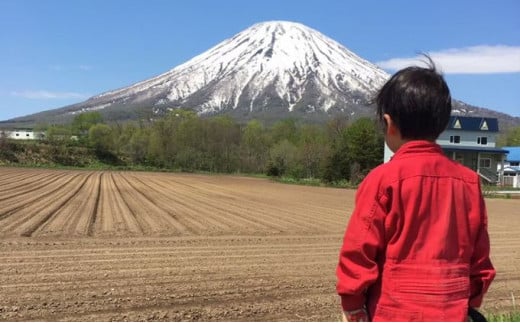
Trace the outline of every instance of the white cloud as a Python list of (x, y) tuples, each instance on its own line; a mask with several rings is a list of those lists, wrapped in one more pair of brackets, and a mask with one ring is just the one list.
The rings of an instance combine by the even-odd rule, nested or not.
[(80, 93), (72, 92), (55, 92), (43, 90), (37, 90), (35, 91), (15, 91), (11, 92), (12, 96), (20, 97), (28, 99), (82, 99), (88, 97), (88, 95)]
[(47, 66), (50, 70), (62, 72), (60, 71), (71, 71), (78, 70), (85, 71), (89, 71), (93, 69), (93, 66), (84, 64), (78, 65), (67, 65), (56, 64), (52, 65)]
[(49, 68), (52, 70), (56, 71), (60, 71), (64, 70), (64, 66), (60, 65), (56, 65), (58, 64), (54, 65), (50, 65)]
[[(504, 73), (516, 73), (520, 72), (520, 46), (507, 46), (503, 45), (491, 46), (484, 45), (462, 48), (450, 49), (427, 53), (433, 60), (438, 68), (445, 74), (481, 74)], [(422, 66), (425, 58), (419, 55), (415, 57), (395, 58), (375, 63), (383, 69), (396, 70), (409, 66), (414, 65)]]
[(79, 65), (78, 67), (79, 69), (84, 71), (88, 71), (92, 70), (92, 66), (88, 65)]

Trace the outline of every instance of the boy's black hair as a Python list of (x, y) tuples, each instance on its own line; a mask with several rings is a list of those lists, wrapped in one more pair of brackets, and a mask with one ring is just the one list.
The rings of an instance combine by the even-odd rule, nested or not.
[(384, 122), (383, 114), (390, 115), (404, 139), (418, 139), (435, 140), (446, 127), (449, 121), (451, 110), (451, 97), (449, 89), (442, 75), (438, 73), (433, 62), (429, 56), (424, 55), (428, 60), (428, 68), (423, 68), (415, 66), (405, 68), (395, 73), (380, 90), (376, 96), (377, 112), (380, 121)]

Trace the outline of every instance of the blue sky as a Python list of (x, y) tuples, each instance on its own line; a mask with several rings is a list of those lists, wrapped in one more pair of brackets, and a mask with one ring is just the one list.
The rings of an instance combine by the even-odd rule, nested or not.
[(512, 0), (483, 1), (479, 0), (393, 1), (303, 0), (264, 0), (260, 1), (210, 0), (138, 0), (0, 0), (0, 121), (76, 103), (103, 92), (127, 86), (165, 72), (258, 22), (273, 20), (285, 20), (299, 22), (317, 30), (340, 43), (358, 55), (382, 67), (390, 73), (410, 63), (419, 51), (429, 53), (443, 70), (455, 99), (520, 117), (520, 1)]

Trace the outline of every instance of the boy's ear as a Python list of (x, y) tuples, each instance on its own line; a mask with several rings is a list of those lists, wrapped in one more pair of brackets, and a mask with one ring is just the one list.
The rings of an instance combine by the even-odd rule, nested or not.
[(398, 130), (390, 115), (386, 114), (384, 114), (383, 117), (386, 127), (386, 133), (389, 135), (393, 135), (397, 134)]

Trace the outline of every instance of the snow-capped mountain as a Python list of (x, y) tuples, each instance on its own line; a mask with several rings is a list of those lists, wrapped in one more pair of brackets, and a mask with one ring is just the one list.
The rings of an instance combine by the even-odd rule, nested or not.
[(123, 114), (124, 110), (147, 108), (157, 115), (174, 108), (192, 108), (202, 115), (223, 112), (234, 112), (245, 115), (268, 111), (309, 113), (314, 112), (344, 111), (350, 113), (367, 113), (366, 103), (388, 77), (387, 73), (373, 64), (359, 57), (337, 42), (315, 30), (298, 23), (282, 21), (273, 21), (256, 24), (184, 63), (161, 75), (118, 90), (110, 91), (91, 98), (84, 102), (53, 111), (62, 114), (74, 114), (86, 111), (99, 111), (105, 114)]
[(272, 106), (284, 108), (292, 111), (296, 108), (327, 111), (333, 107), (343, 109), (358, 104), (384, 83), (388, 76), (385, 72), (369, 62), (360, 58), (340, 44), (315, 30), (298, 23), (276, 21), (257, 24), (169, 71), (156, 77), (119, 90), (104, 93), (89, 100), (91, 109), (105, 108), (116, 102), (136, 103), (151, 100), (155, 106), (184, 107), (192, 107), (202, 114), (219, 112), (230, 109), (245, 109), (251, 111), (268, 108)]
[[(127, 87), (103, 93), (80, 103), (0, 123), (19, 127), (39, 123), (57, 123), (69, 121), (77, 114), (87, 111), (99, 111), (108, 120), (116, 120), (159, 117), (175, 108), (191, 108), (201, 115), (224, 113), (231, 114), (240, 119), (262, 118), (266, 120), (275, 120), (282, 117), (295, 116), (319, 120), (337, 112), (355, 116), (374, 115), (374, 107), (367, 104), (388, 78), (388, 74), (373, 64), (361, 58), (337, 42), (313, 29), (298, 23), (282, 21), (270, 21), (256, 24), (184, 63), (163, 74)], [(474, 112), (493, 111), (474, 107), (455, 100), (453, 113), (468, 114)]]

